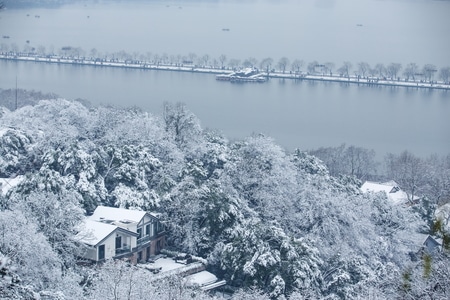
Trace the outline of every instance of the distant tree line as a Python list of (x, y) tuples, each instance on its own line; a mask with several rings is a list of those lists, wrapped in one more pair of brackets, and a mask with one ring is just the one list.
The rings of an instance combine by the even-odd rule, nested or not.
[(216, 58), (208, 54), (198, 55), (192, 52), (185, 55), (180, 54), (156, 53), (148, 52), (144, 53), (120, 51), (116, 52), (99, 52), (96, 48), (86, 51), (80, 47), (66, 46), (56, 49), (52, 46), (47, 50), (44, 45), (33, 46), (27, 40), (21, 51), (16, 43), (9, 44), (5, 43), (0, 43), (0, 52), (6, 53), (10, 52), (28, 55), (53, 55), (101, 61), (114, 61), (137, 62), (155, 65), (173, 65), (177, 66), (190, 65), (217, 69), (232, 70), (243, 68), (256, 68), (268, 74), (275, 72), (297, 74), (321, 75), (364, 78), (369, 79), (383, 79), (432, 82), (438, 79), (445, 83), (450, 85), (450, 65), (439, 68), (435, 65), (430, 63), (420, 66), (413, 62), (409, 63), (405, 66), (395, 62), (388, 64), (378, 63), (372, 66), (366, 62), (358, 62), (355, 66), (349, 61), (345, 61), (339, 66), (332, 62), (320, 62), (315, 60), (308, 63), (300, 59), (291, 60), (285, 56), (276, 61), (269, 56), (259, 60), (254, 57), (249, 57), (245, 59), (229, 58), (224, 53)]
[[(419, 157), (406, 150), (398, 154), (388, 153), (384, 156), (384, 163), (383, 165), (376, 161), (376, 156), (375, 151), (361, 147), (342, 145), (335, 147), (322, 147), (313, 150), (309, 150), (308, 153), (317, 157), (323, 161), (332, 176), (339, 176), (346, 175), (353, 176), (362, 181), (368, 180), (383, 181), (394, 180), (407, 192), (411, 202), (418, 195), (426, 197), (433, 200), (436, 205), (442, 205), (450, 202), (450, 154), (445, 156), (431, 155), (427, 157)], [(383, 171), (380, 174), (378, 168), (382, 166)]]

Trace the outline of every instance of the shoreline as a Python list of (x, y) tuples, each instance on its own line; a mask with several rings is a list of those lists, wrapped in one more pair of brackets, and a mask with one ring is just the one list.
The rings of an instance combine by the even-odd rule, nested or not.
[[(39, 56), (35, 55), (31, 56), (7, 54), (1, 53), (0, 58), (2, 60), (10, 61), (31, 62), (57, 64), (62, 64), (80, 66), (107, 67), (149, 70), (155, 70), (199, 73), (219, 75), (220, 74), (230, 74), (234, 70), (228, 69), (206, 67), (189, 64), (152, 64), (147, 62), (133, 61), (123, 61), (117, 60), (111, 61), (96, 59), (76, 58), (59, 56), (55, 55), (49, 56)], [(312, 81), (321, 81), (372, 86), (381, 86), (402, 87), (422, 89), (429, 89), (450, 90), (450, 84), (446, 84), (441, 81), (426, 82), (417, 80), (413, 81), (407, 81), (403, 79), (382, 79), (374, 77), (347, 76), (335, 76), (315, 74), (314, 75), (301, 72), (301, 74), (276, 72), (268, 72), (270, 73), (261, 72), (263, 77), (277, 79), (285, 79), (301, 81), (305, 80)]]

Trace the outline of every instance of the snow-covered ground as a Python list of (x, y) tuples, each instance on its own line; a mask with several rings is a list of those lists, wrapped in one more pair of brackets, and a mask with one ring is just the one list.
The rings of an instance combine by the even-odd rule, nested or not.
[(208, 290), (225, 284), (225, 281), (218, 281), (218, 278), (213, 274), (205, 270), (206, 266), (201, 262), (194, 262), (187, 264), (183, 261), (178, 261), (169, 257), (161, 257), (152, 262), (141, 264), (139, 266), (156, 274), (152, 278), (153, 280), (175, 275), (184, 276), (184, 279), (188, 285), (194, 286), (198, 286), (205, 290)]

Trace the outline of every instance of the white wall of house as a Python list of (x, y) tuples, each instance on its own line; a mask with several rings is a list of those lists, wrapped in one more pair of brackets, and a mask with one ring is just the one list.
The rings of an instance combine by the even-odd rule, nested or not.
[(121, 244), (122, 242), (121, 248), (122, 248), (126, 247), (124, 246), (131, 247), (130, 249), (135, 248), (137, 244), (137, 240), (136, 237), (132, 236), (129, 235), (122, 232), (118, 232), (113, 236), (118, 237), (116, 236), (121, 236)]
[[(115, 242), (115, 238), (116, 236), (115, 231), (114, 233), (109, 235), (103, 242), (97, 245), (97, 250), (103, 243), (105, 246), (105, 259), (109, 259), (114, 257), (116, 255)], [(97, 261), (98, 259), (98, 249), (97, 251)]]
[(97, 252), (98, 251), (96, 247), (89, 246), (85, 246), (83, 250), (83, 254), (82, 256), (87, 259), (93, 260), (97, 260), (98, 255)]

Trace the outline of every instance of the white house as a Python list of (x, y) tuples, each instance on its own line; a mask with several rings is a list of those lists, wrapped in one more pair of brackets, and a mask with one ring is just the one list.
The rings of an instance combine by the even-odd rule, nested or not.
[(80, 232), (76, 235), (76, 239), (85, 245), (85, 250), (82, 256), (87, 259), (94, 261), (100, 261), (111, 258), (128, 258), (134, 263), (141, 261), (145, 261), (151, 256), (158, 254), (165, 244), (165, 231), (164, 227), (158, 218), (154, 215), (144, 211), (132, 210), (110, 207), (98, 206), (91, 217), (87, 218), (80, 229)]
[[(384, 192), (389, 200), (395, 204), (408, 204), (409, 202), (408, 195), (405, 191), (401, 190), (399, 186), (395, 181), (392, 180), (387, 182), (381, 183), (366, 181), (360, 188), (363, 193), (373, 193)], [(413, 201), (417, 201), (419, 198), (415, 196)]]
[(105, 259), (114, 258), (117, 256), (121, 256), (124, 254), (128, 254), (132, 255), (131, 249), (136, 248), (137, 244), (137, 233), (125, 229), (118, 226), (86, 219), (83, 225), (82, 230), (77, 234), (76, 239), (85, 244), (85, 250), (83, 254), (83, 257), (93, 261), (101, 261)]

